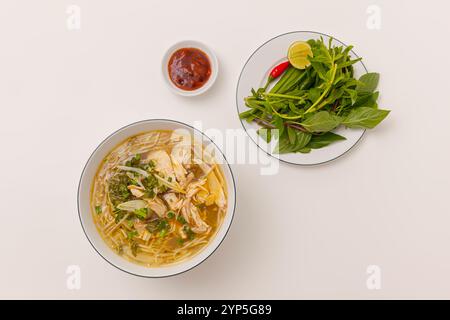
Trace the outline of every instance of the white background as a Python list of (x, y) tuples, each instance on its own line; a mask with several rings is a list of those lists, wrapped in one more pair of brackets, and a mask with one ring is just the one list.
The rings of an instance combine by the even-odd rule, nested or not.
[[(0, 5), (0, 77), (1, 139), (0, 175), (1, 219), (0, 242), (0, 298), (154, 298), (175, 299), (200, 298), (450, 298), (450, 220), (449, 189), (450, 185), (449, 120), (449, 4), (443, 1), (281, 1), (101, 1), (97, 0), (47, 1), (2, 1)], [(233, 165), (238, 191), (236, 215), (228, 236), (218, 251), (200, 266), (182, 275), (166, 279), (143, 279), (123, 273), (101, 259), (86, 240), (79, 223), (76, 206), (76, 193), (79, 177), (86, 160), (100, 141), (121, 126), (146, 118), (171, 118), (190, 123), (201, 119), (205, 128), (240, 128), (235, 105), (235, 88), (240, 71), (248, 57), (260, 44), (279, 34), (295, 30), (310, 30), (328, 33), (354, 46), (370, 70), (381, 72), (381, 106), (394, 110), (383, 124), (367, 134), (360, 144), (343, 158), (321, 167), (305, 168), (281, 164), (278, 175), (262, 177), (259, 165)], [(163, 82), (160, 63), (165, 50), (175, 42), (184, 39), (195, 39), (206, 43), (216, 51), (221, 65), (220, 75), (213, 89), (202, 97), (188, 99), (173, 95)], [(71, 31), (66, 28), (66, 8), (70, 3), (81, 7), (81, 30)], [(81, 267), (81, 290), (67, 290), (66, 269), (70, 264)], [(381, 266), (381, 290), (368, 290), (366, 268), (370, 265)], [(368, 6), (374, 4), (381, 8), (381, 30), (371, 30), (366, 27)]]

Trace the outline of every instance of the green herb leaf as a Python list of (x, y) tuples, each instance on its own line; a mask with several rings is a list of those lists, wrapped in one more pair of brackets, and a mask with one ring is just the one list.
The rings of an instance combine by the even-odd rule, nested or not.
[(300, 148), (299, 152), (305, 154), (309, 153), (311, 152), (311, 148), (307, 147), (305, 147), (301, 149)]
[(377, 100), (379, 96), (379, 92), (375, 92), (373, 93), (368, 93), (358, 94), (356, 102), (353, 105), (354, 108), (363, 107), (379, 108), (378, 107), (377, 102)]
[(361, 84), (357, 86), (356, 90), (361, 93), (371, 93), (375, 91), (378, 85), (379, 80), (379, 76), (380, 77), (378, 73), (367, 73), (358, 78), (361, 83)]
[(310, 149), (317, 149), (322, 148), (329, 145), (334, 142), (339, 141), (346, 140), (346, 138), (340, 135), (336, 134), (332, 132), (328, 132), (321, 135), (314, 135), (306, 147)]
[(318, 100), (321, 95), (323, 90), (319, 88), (313, 88), (308, 91), (308, 99), (313, 102), (317, 100)]
[(263, 128), (259, 128), (257, 132), (260, 137), (265, 141), (268, 143), (270, 143), (272, 135), (271, 134), (271, 130), (269, 129)]
[(138, 232), (135, 230), (127, 232), (127, 238), (131, 240), (132, 239), (138, 235)]
[(131, 167), (139, 167), (140, 162), (141, 158), (141, 154), (138, 154), (136, 155), (131, 159), (125, 163), (126, 166)]
[(290, 144), (295, 144), (297, 136), (296, 138), (296, 135), (295, 130), (290, 127), (288, 127), (287, 129), (288, 135), (288, 137)]
[(102, 207), (100, 206), (96, 206), (95, 209), (96, 214), (101, 214), (102, 212)]
[(158, 235), (161, 239), (162, 238), (166, 236), (168, 231), (166, 230), (168, 229), (164, 229), (160, 231)]
[(147, 217), (148, 213), (148, 209), (146, 208), (139, 208), (141, 209), (136, 209), (134, 212), (134, 213), (137, 217), (141, 219), (145, 219)]
[(138, 243), (134, 241), (131, 241), (130, 247), (132, 254), (132, 255), (136, 257), (137, 256), (138, 248)]
[(175, 213), (173, 211), (169, 211), (167, 214), (167, 216), (170, 220), (171, 219), (175, 217)]
[(302, 122), (301, 125), (307, 130), (314, 133), (321, 132), (325, 132), (330, 131), (337, 127), (340, 123), (340, 118), (337, 116), (330, 113), (326, 111), (322, 111), (315, 113), (311, 116)]
[(360, 108), (353, 109), (345, 119), (343, 120), (342, 124), (350, 128), (373, 128), (381, 122), (390, 112), (389, 110), (384, 110), (376, 109), (368, 107), (358, 107)]
[(116, 224), (120, 222), (125, 216), (125, 212), (121, 210), (118, 210), (114, 212), (116, 214), (115, 218), (115, 222)]
[(357, 100), (358, 96), (358, 92), (356, 90), (350, 89), (345, 89), (345, 91), (350, 97), (352, 106)]
[(292, 144), (290, 140), (286, 135), (281, 136), (279, 141), (273, 152), (275, 153), (282, 154), (295, 152), (299, 152), (301, 149), (307, 145), (311, 138), (311, 134), (307, 133), (287, 127), (290, 129), (293, 136), (293, 140)]
[(183, 224), (187, 224), (187, 221), (185, 219), (182, 215), (178, 215), (177, 220), (179, 223)]
[(274, 115), (274, 118), (273, 123), (276, 127), (277, 130), (278, 128), (278, 133), (280, 137), (284, 132), (285, 128), (283, 119), (280, 117), (276, 115)]

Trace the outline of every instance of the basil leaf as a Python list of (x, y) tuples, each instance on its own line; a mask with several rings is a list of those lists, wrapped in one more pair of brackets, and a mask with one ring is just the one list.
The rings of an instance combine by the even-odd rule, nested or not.
[(258, 135), (265, 141), (268, 143), (270, 143), (272, 135), (271, 134), (271, 129), (263, 128), (257, 130)]
[(276, 146), (273, 151), (273, 153), (277, 154), (290, 153), (292, 148), (292, 146), (289, 141), (288, 137), (285, 136), (287, 135), (282, 135), (284, 136), (280, 136), (279, 140)]
[(274, 119), (272, 123), (274, 124), (279, 131), (278, 133), (280, 137), (283, 135), (285, 128), (284, 123), (282, 118), (276, 115), (274, 115)]
[(295, 130), (290, 127), (288, 127), (287, 130), (288, 133), (288, 137), (290, 144), (294, 144), (296, 141), (296, 137)]
[(295, 147), (293, 151), (293, 152), (297, 152), (308, 144), (311, 139), (312, 135), (310, 133), (306, 133), (298, 130), (294, 130), (297, 137), (296, 140)]
[(301, 123), (304, 128), (310, 132), (325, 132), (330, 131), (337, 127), (340, 123), (340, 119), (337, 115), (333, 115), (326, 111), (321, 111), (314, 114)]
[(311, 152), (311, 148), (307, 147), (305, 147), (301, 149), (300, 148), (299, 152), (302, 153), (306, 154)]
[(379, 95), (379, 92), (375, 92), (373, 93), (358, 95), (358, 96), (355, 103), (353, 105), (354, 108), (363, 107), (378, 108), (377, 100)]
[(361, 93), (371, 93), (375, 91), (378, 85), (380, 75), (377, 73), (367, 73), (365, 74), (358, 79), (361, 83), (361, 84), (357, 86), (356, 90)]
[(358, 96), (358, 94), (356, 90), (350, 89), (345, 89), (345, 92), (348, 93), (351, 100), (351, 103), (352, 105), (356, 103)]
[(313, 102), (317, 100), (321, 95), (323, 90), (319, 88), (313, 88), (308, 91), (308, 99)]
[(327, 132), (327, 133), (320, 135), (314, 135), (309, 142), (306, 147), (312, 149), (319, 149), (327, 146), (334, 142), (339, 141), (346, 140), (346, 138), (340, 135), (336, 134), (332, 132)]
[(362, 60), (362, 58), (358, 58), (356, 59), (347, 61), (343, 63), (338, 65), (338, 68), (345, 68), (350, 66)]
[(310, 140), (312, 135), (310, 133), (306, 133), (298, 130), (293, 129), (288, 127), (288, 133), (290, 128), (292, 135), (295, 135), (295, 140), (292, 144), (290, 140), (286, 134), (280, 137), (279, 141), (273, 152), (279, 154), (298, 152), (308, 144)]
[(358, 107), (360, 108), (353, 109), (343, 121), (342, 124), (350, 128), (373, 128), (381, 122), (390, 112), (389, 110), (383, 110), (367, 107)]

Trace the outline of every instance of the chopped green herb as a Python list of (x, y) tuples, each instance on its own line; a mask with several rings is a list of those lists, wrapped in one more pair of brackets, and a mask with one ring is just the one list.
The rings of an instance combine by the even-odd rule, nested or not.
[(167, 231), (168, 233), (167, 229), (164, 229), (160, 231), (158, 236), (161, 238), (167, 235)]
[(145, 191), (149, 197), (153, 197), (155, 196), (154, 189), (159, 186), (159, 182), (158, 181), (153, 175), (149, 175), (149, 176), (143, 179), (142, 178), (142, 183), (145, 188)]
[(144, 219), (146, 218), (148, 213), (148, 209), (146, 208), (142, 208), (140, 209), (136, 209), (134, 212), (135, 215), (140, 219)]
[(189, 241), (190, 240), (194, 239), (195, 235), (195, 234), (191, 229), (190, 227), (186, 226), (185, 225), (183, 229), (188, 237)]
[(121, 210), (118, 210), (114, 212), (116, 213), (115, 222), (116, 224), (120, 222), (119, 221), (123, 219), (125, 215), (125, 212)]
[(166, 219), (161, 219), (159, 222), (158, 226), (158, 230), (164, 230), (169, 229), (170, 226)]
[(131, 194), (127, 187), (131, 182), (129, 177), (125, 173), (121, 173), (112, 177), (109, 182), (109, 196), (114, 206), (116, 206), (121, 203), (126, 202), (131, 196)]
[(95, 207), (95, 211), (97, 214), (101, 214), (102, 212), (102, 207), (101, 206), (97, 206)]
[(149, 222), (146, 226), (147, 231), (153, 234), (154, 233), (158, 230), (158, 220), (154, 220), (156, 221)]
[(130, 160), (125, 163), (126, 166), (133, 167), (139, 167), (140, 162), (141, 158), (141, 154), (138, 154), (136, 155)]
[(132, 254), (132, 255), (136, 257), (138, 249), (138, 243), (134, 241), (132, 241), (130, 247)]
[(169, 222), (165, 219), (158, 219), (148, 223), (146, 226), (146, 228), (150, 233), (154, 234), (158, 232), (160, 235), (161, 233), (161, 231), (165, 231), (164, 234), (165, 234), (170, 230), (170, 226)]
[(186, 224), (187, 222), (183, 216), (182, 215), (178, 215), (177, 220), (178, 222), (182, 224)]
[(134, 231), (131, 231), (127, 232), (127, 238), (131, 240), (132, 239), (138, 235), (138, 233), (135, 229)]
[(167, 216), (169, 219), (173, 219), (175, 217), (175, 213), (173, 211), (169, 211), (167, 214)]
[(162, 193), (166, 192), (168, 189), (168, 187), (166, 185), (160, 184), (158, 187), (159, 192)]

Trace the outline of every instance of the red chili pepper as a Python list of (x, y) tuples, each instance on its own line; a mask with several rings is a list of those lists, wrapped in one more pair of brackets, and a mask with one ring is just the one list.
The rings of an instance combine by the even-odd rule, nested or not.
[(285, 61), (274, 67), (270, 73), (266, 84), (264, 88), (266, 89), (269, 84), (275, 79), (279, 77), (280, 75), (284, 73), (285, 70), (289, 67), (290, 63), (289, 61)]
[(285, 62), (283, 62), (278, 65), (274, 67), (270, 73), (269, 77), (270, 81), (277, 78), (278, 77), (287, 69), (290, 64), (289, 60)]

